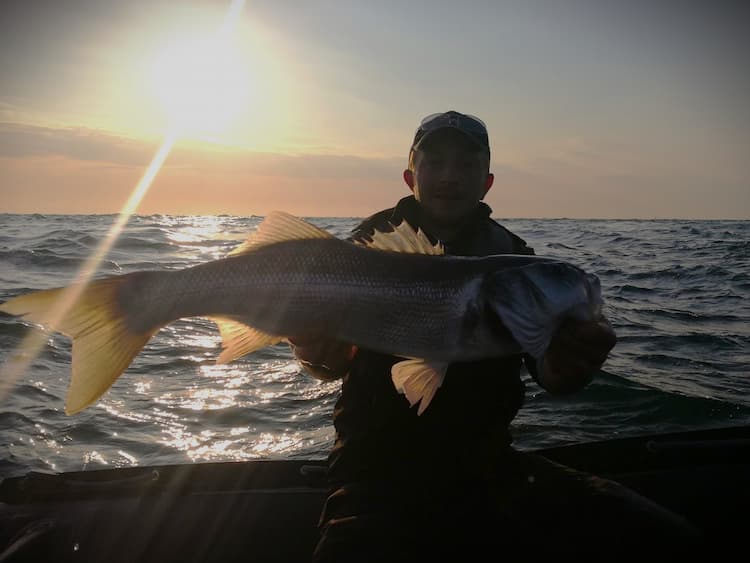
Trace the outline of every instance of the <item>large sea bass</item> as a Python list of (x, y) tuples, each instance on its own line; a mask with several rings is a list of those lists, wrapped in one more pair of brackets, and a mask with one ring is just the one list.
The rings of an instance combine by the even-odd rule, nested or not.
[(81, 289), (77, 300), (60, 319), (53, 320), (50, 313), (67, 288), (45, 290), (15, 297), (0, 305), (0, 311), (24, 318), (72, 338), (72, 375), (65, 406), (66, 413), (73, 414), (95, 402), (128, 366), (141, 349), (160, 328), (182, 317), (210, 317), (219, 326), (223, 349), (217, 361), (225, 363), (287, 338), (313, 333), (405, 358), (391, 371), (395, 385), (421, 413), (427, 407), (451, 362), (527, 352), (540, 359), (563, 315), (589, 320), (599, 316), (602, 302), (598, 278), (568, 263), (534, 256), (500, 255), (481, 257), (446, 256), (423, 235), (403, 223), (388, 233), (375, 233), (368, 247), (350, 243), (289, 214), (278, 212), (269, 214), (247, 241), (227, 257), (177, 271), (144, 271), (96, 280)]

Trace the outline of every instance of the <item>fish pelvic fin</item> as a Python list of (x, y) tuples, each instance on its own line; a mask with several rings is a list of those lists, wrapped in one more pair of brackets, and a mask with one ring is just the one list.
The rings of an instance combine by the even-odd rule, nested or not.
[(421, 359), (407, 359), (392, 365), (392, 380), (397, 391), (405, 395), (411, 407), (419, 403), (417, 414), (421, 415), (429, 405), (444, 380), (448, 367), (448, 362), (427, 362)]
[(335, 238), (332, 234), (304, 220), (282, 211), (271, 211), (264, 219), (246, 241), (229, 253), (229, 256), (237, 256), (253, 252), (260, 247), (285, 241), (305, 239), (316, 239)]
[(222, 340), (222, 351), (215, 362), (222, 364), (228, 363), (247, 354), (277, 343), (283, 340), (283, 337), (272, 335), (265, 333), (234, 319), (222, 317), (209, 317), (218, 325)]
[(70, 287), (38, 291), (14, 298), (0, 305), (0, 311), (21, 317), (26, 320), (42, 325), (45, 330), (64, 334), (72, 339), (72, 373), (65, 404), (65, 413), (71, 415), (79, 412), (99, 399), (130, 364), (134, 358), (160, 327), (156, 327), (142, 332), (135, 332), (127, 326), (126, 320), (117, 303), (117, 290), (125, 278), (121, 277), (94, 281), (87, 285), (76, 284)]
[(376, 230), (370, 237), (371, 240), (359, 241), (356, 244), (379, 250), (406, 253), (414, 253), (434, 255), (444, 255), (444, 248), (440, 242), (433, 244), (425, 233), (421, 229), (415, 230), (407, 221), (403, 221), (398, 225), (391, 225), (393, 230), (389, 232), (385, 232)]

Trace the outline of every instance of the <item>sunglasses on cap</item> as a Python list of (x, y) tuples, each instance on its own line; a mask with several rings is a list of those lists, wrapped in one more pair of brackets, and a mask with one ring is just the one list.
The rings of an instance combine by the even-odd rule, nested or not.
[(439, 130), (449, 128), (456, 129), (465, 135), (480, 148), (489, 151), (489, 144), (487, 128), (483, 121), (477, 117), (468, 114), (464, 114), (454, 111), (431, 114), (422, 119), (415, 133), (414, 140), (411, 147), (412, 150), (418, 149), (422, 142), (432, 133)]

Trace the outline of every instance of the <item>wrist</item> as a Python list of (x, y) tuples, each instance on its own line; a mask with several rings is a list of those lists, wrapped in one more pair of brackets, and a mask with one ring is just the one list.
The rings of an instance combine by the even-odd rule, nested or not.
[(537, 363), (537, 381), (543, 388), (552, 394), (569, 394), (580, 390), (584, 388), (593, 380), (594, 372), (587, 370), (577, 370), (574, 372), (567, 370), (560, 370), (548, 361), (547, 357), (543, 357), (541, 361)]
[(330, 367), (324, 364), (315, 363), (297, 358), (298, 360), (306, 372), (317, 379), (324, 381), (332, 381), (343, 377), (349, 372), (349, 366), (340, 366), (336, 369)]
[(300, 363), (305, 371), (314, 377), (326, 381), (337, 379), (345, 376), (349, 370), (356, 352), (356, 347), (350, 344), (331, 340), (323, 340), (302, 346), (298, 346), (290, 342), (293, 354)]

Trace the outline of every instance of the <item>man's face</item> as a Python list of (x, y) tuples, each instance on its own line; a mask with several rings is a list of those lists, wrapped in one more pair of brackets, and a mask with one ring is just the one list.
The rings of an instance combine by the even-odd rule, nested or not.
[(471, 213), (492, 184), (492, 176), (488, 174), (486, 154), (481, 153), (462, 133), (448, 128), (434, 133), (424, 142), (414, 157), (414, 170), (410, 179), (405, 172), (406, 180), (423, 209), (434, 222), (448, 225), (459, 222)]

